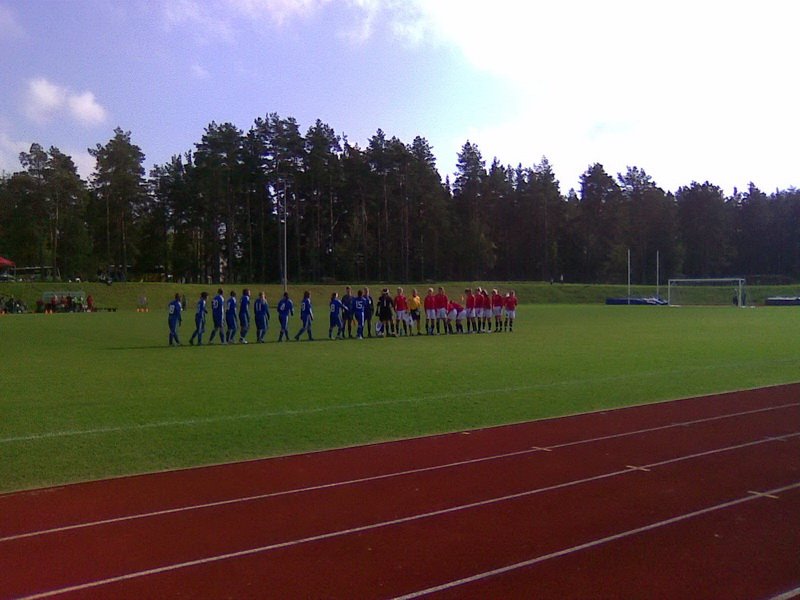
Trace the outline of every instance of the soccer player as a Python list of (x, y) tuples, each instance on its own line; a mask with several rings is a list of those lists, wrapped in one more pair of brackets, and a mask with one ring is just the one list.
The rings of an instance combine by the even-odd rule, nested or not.
[(357, 325), (357, 339), (364, 340), (364, 330), (365, 316), (367, 308), (367, 301), (363, 294), (363, 290), (359, 289), (356, 296), (352, 302), (352, 313)]
[(464, 329), (463, 324), (466, 319), (467, 312), (465, 308), (458, 303), (454, 303), (457, 311), (456, 322), (456, 328), (459, 333), (464, 333)]
[(466, 288), (464, 297), (466, 314), (465, 313), (467, 324), (467, 333), (471, 333), (476, 330), (475, 325), (475, 297), (470, 288)]
[(353, 298), (351, 288), (350, 286), (346, 286), (344, 295), (342, 296), (341, 301), (343, 305), (343, 320), (347, 328), (348, 335), (349, 339), (353, 337), (352, 332), (352, 302)]
[(313, 319), (313, 314), (309, 291), (305, 291), (301, 305), (300, 315), (302, 326), (300, 330), (295, 337), (295, 340), (298, 341), (303, 333), (307, 333), (309, 341), (313, 341), (311, 327)]
[(240, 338), (239, 339), (240, 343), (247, 344), (246, 336), (249, 330), (250, 324), (249, 306), (250, 302), (250, 290), (247, 288), (243, 289), (239, 307)]
[(169, 303), (168, 310), (168, 323), (170, 331), (169, 338), (169, 345), (171, 346), (175, 345), (179, 347), (180, 343), (177, 329), (181, 325), (182, 319), (181, 315), (182, 307), (180, 294), (176, 293), (173, 300)]
[(377, 304), (378, 307), (377, 312), (381, 327), (381, 332), (378, 337), (388, 336), (392, 335), (392, 317), (393, 301), (389, 293), (387, 288), (384, 288)]
[(492, 308), (492, 313), (494, 317), (495, 325), (495, 332), (500, 332), (502, 329), (502, 316), (504, 301), (503, 296), (501, 296), (497, 289), (493, 289), (491, 298)]
[(492, 310), (491, 299), (487, 290), (483, 288), (482, 292), (483, 302), (483, 324), (485, 332), (491, 333), (491, 322)]
[(372, 321), (375, 309), (373, 297), (371, 296), (369, 288), (365, 286), (364, 291), (364, 297), (367, 303), (367, 307), (365, 313), (365, 322), (367, 337), (372, 337), (371, 333), (372, 329)]
[(447, 310), (447, 333), (454, 334), (453, 325), (457, 317), (458, 312), (456, 303), (449, 299)]
[(446, 335), (447, 331), (447, 316), (449, 301), (443, 287), (440, 286), (435, 297), (435, 305), (437, 313), (436, 327), (437, 335), (440, 331), (440, 325)]
[(267, 301), (263, 292), (259, 292), (258, 297), (254, 303), (254, 317), (257, 333), (257, 343), (264, 343), (265, 334), (268, 328), (269, 317), (270, 318), (268, 301)]
[(232, 290), (226, 304), (226, 310), (225, 314), (227, 330), (226, 342), (231, 344), (235, 340), (235, 336), (237, 328), (237, 307), (236, 292)]
[(517, 302), (517, 298), (515, 294), (515, 290), (511, 290), (507, 295), (505, 299), (505, 322), (509, 332), (513, 332), (513, 323), (515, 318)]
[(194, 340), (197, 339), (198, 345), (202, 345), (202, 338), (205, 328), (207, 310), (206, 306), (207, 302), (208, 292), (203, 291), (198, 302), (195, 317), (195, 323), (196, 327), (190, 339), (190, 345), (194, 345)]
[(218, 334), (220, 342), (223, 344), (225, 343), (225, 335), (223, 321), (225, 300), (223, 290), (219, 288), (217, 294), (212, 300), (212, 315), (214, 326), (208, 343), (211, 345), (216, 334)]
[(419, 297), (417, 289), (412, 289), (412, 294), (408, 301), (409, 311), (411, 322), (416, 324), (416, 334), (417, 336), (421, 335), (420, 328), (420, 322), (421, 320), (420, 311), (422, 307), (422, 299)]
[(277, 308), (280, 326), (280, 330), (278, 342), (283, 341), (284, 336), (287, 342), (289, 340), (288, 325), (288, 320), (290, 316), (293, 316), (293, 303), (289, 297), (288, 292), (284, 292), (283, 298), (278, 303)]
[(426, 331), (427, 335), (433, 335), (434, 331), (434, 326), (436, 319), (435, 297), (433, 288), (429, 288), (424, 301), (424, 307), (426, 315)]
[(342, 315), (343, 305), (338, 296), (338, 292), (332, 292), (331, 299), (329, 305), (330, 311), (329, 334), (329, 339), (334, 339), (333, 333), (335, 327), (337, 330), (336, 339), (343, 339), (344, 333), (344, 327), (342, 319)]
[(394, 299), (394, 305), (396, 317), (395, 326), (398, 337), (401, 333), (401, 322), (402, 326), (403, 335), (408, 335), (407, 315), (408, 305), (407, 300), (402, 288), (398, 287), (397, 290), (397, 294)]
[(460, 304), (454, 301), (449, 302), (448, 319), (448, 328), (450, 333), (453, 333), (452, 324), (455, 321), (455, 333), (464, 333), (463, 325), (463, 321), (466, 314), (465, 308)]
[(477, 287), (474, 295), (475, 311), (475, 330), (478, 334), (483, 332), (484, 301), (483, 291), (481, 287)]

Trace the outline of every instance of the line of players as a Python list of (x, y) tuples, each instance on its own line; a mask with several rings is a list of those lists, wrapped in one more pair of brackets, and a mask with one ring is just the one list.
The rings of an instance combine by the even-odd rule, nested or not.
[(459, 300), (450, 299), (441, 285), (436, 292), (430, 287), (424, 299), (420, 298), (415, 288), (407, 298), (402, 288), (398, 288), (395, 296), (391, 297), (386, 287), (377, 302), (377, 314), (379, 322), (376, 328), (378, 336), (422, 335), (421, 329), (422, 311), (424, 310), (426, 335), (465, 333), (485, 333), (505, 331), (513, 331), (513, 325), (516, 315), (517, 298), (514, 289), (503, 296), (495, 288), (491, 293), (479, 287), (474, 291), (470, 288), (465, 289)]
[[(375, 326), (376, 337), (421, 335), (422, 310), (425, 315), (426, 335), (512, 331), (516, 313), (517, 299), (514, 289), (503, 296), (495, 288), (491, 293), (479, 287), (474, 290), (467, 288), (459, 302), (449, 298), (441, 286), (435, 294), (433, 288), (429, 288), (425, 299), (420, 298), (415, 288), (408, 298), (400, 287), (392, 297), (386, 287), (376, 302), (367, 288), (359, 289), (354, 295), (349, 285), (341, 299), (335, 291), (329, 301), (329, 339), (335, 339), (372, 337), (372, 320), (377, 319)], [(250, 290), (245, 288), (238, 302), (235, 290), (231, 291), (227, 300), (221, 287), (211, 302), (213, 328), (208, 343), (212, 345), (216, 336), (221, 344), (235, 343), (238, 330), (238, 343), (247, 344), (247, 336), (251, 326), (250, 311)], [(257, 299), (253, 303), (253, 318), (256, 328), (256, 343), (264, 343), (270, 319), (270, 308), (263, 292), (259, 292)], [(184, 306), (181, 302), (180, 295), (176, 294), (168, 309), (169, 345), (180, 345), (177, 328), (181, 325)], [(294, 314), (294, 304), (287, 292), (276, 305), (280, 329), (278, 342), (289, 341), (288, 321)], [(298, 341), (303, 334), (307, 334), (309, 340), (313, 340), (312, 325), (314, 318), (310, 292), (305, 291), (300, 308), (301, 328), (293, 338)], [(202, 292), (198, 301), (195, 316), (195, 329), (189, 343), (202, 345), (206, 322), (208, 293)]]

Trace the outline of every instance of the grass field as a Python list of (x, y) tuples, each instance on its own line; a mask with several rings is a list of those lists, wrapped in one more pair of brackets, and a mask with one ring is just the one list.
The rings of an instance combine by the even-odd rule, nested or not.
[[(271, 327), (266, 345), (168, 348), (165, 311), (43, 315), (12, 315), (0, 317), (3, 371), (0, 411), (0, 490), (7, 491), (117, 475), (221, 462), (441, 432), (721, 391), (797, 381), (800, 358), (800, 310), (792, 307), (747, 309), (723, 308), (612, 307), (600, 305), (521, 305), (515, 333), (276, 344), (277, 330)], [(317, 297), (316, 337), (327, 337), (327, 323), (321, 295)], [(186, 345), (194, 324), (190, 314), (180, 332)], [(300, 326), (294, 318), (292, 333)]]

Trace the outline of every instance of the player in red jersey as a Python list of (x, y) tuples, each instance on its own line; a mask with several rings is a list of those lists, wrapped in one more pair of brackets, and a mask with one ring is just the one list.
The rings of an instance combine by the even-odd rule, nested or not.
[(453, 334), (452, 324), (453, 320), (455, 323), (455, 329), (456, 333), (464, 333), (463, 322), (466, 312), (463, 306), (455, 301), (451, 301), (449, 304), (448, 317), (448, 324), (449, 332)]
[(504, 299), (505, 317), (505, 325), (510, 333), (513, 331), (513, 324), (516, 314), (517, 298), (514, 290), (511, 290)]
[(433, 335), (434, 329), (434, 325), (436, 321), (436, 310), (435, 297), (433, 288), (429, 288), (426, 296), (424, 300), (424, 306), (426, 318), (426, 331), (428, 335)]
[(467, 323), (467, 332), (472, 333), (475, 328), (475, 297), (470, 288), (465, 289), (465, 294), (464, 298), (466, 311), (465, 315)]
[(456, 319), (457, 311), (455, 307), (455, 303), (452, 301), (448, 301), (447, 312), (447, 331), (450, 335), (454, 333), (453, 325)]
[(474, 296), (475, 314), (475, 320), (474, 324), (475, 330), (478, 333), (482, 332), (482, 323), (484, 306), (484, 302), (482, 292), (482, 288), (478, 287), (475, 292)]
[(481, 293), (483, 298), (483, 330), (488, 333), (492, 332), (491, 325), (492, 307), (491, 298), (487, 290), (483, 289)]
[(436, 329), (438, 334), (440, 331), (440, 325), (446, 335), (447, 331), (447, 327), (446, 323), (449, 300), (445, 292), (443, 287), (440, 286), (435, 297), (435, 305), (437, 313)]
[(491, 299), (493, 318), (494, 316), (495, 326), (494, 331), (499, 333), (502, 329), (502, 315), (504, 302), (504, 298), (500, 294), (497, 289), (493, 289)]

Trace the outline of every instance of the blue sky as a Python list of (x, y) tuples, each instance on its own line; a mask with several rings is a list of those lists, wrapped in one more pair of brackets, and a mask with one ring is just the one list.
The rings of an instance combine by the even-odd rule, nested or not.
[(454, 172), (457, 153), (467, 139), (477, 144), (488, 164), (495, 155), (504, 164), (531, 166), (548, 157), (565, 193), (592, 162), (601, 162), (612, 175), (634, 165), (645, 169), (659, 185), (672, 191), (695, 180), (716, 183), (729, 192), (753, 182), (767, 192), (800, 184), (800, 138), (798, 58), (795, 27), (800, 20), (800, 2), (773, 0), (754, 2), (703, 0), (642, 1), (429, 0), (0, 0), (0, 172), (19, 170), (17, 155), (35, 142), (71, 153), (84, 177), (94, 168), (86, 149), (107, 142), (117, 125), (129, 132), (146, 155), (148, 169), (192, 148), (212, 120), (248, 129), (256, 118), (272, 112), (295, 117), (304, 133), (318, 118), (363, 147), (378, 128), (409, 143), (419, 134), (431, 142), (443, 177)]

